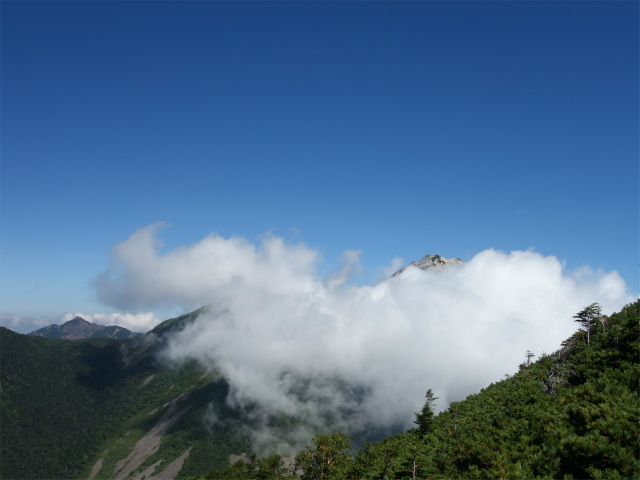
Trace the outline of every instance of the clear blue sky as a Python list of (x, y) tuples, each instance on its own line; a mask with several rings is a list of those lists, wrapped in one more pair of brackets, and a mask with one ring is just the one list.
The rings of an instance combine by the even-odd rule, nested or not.
[(529, 249), (563, 259), (570, 270), (584, 265), (620, 272), (633, 292), (638, 292), (639, 216), (639, 74), (638, 2), (1, 2), (1, 314), (54, 317), (68, 311), (110, 312), (94, 298), (91, 282), (106, 268), (110, 248), (143, 226), (162, 220), (172, 225), (161, 234), (167, 250), (198, 241), (211, 232), (254, 239), (269, 230), (322, 251), (328, 271), (345, 249), (361, 249), (365, 283), (396, 256), (411, 262), (430, 252), (466, 260), (487, 247), (507, 251)]

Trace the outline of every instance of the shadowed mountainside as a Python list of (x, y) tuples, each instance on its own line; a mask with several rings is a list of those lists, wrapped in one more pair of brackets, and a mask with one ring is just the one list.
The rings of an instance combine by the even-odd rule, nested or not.
[[(191, 475), (227, 466), (229, 454), (247, 452), (248, 444), (228, 425), (241, 422), (241, 413), (227, 406), (228, 384), (214, 371), (206, 371), (193, 361), (176, 367), (164, 363), (157, 354), (162, 348), (161, 335), (170, 327), (176, 328), (191, 317), (187, 315), (161, 324), (155, 334), (140, 335), (131, 339), (95, 338), (71, 342), (19, 334), (0, 326), (0, 382), (0, 420), (2, 439), (0, 446), (0, 478), (90, 478), (93, 469), (97, 478), (114, 478), (126, 470), (134, 477), (141, 472), (157, 475), (182, 456), (181, 472)], [(230, 424), (209, 425), (203, 419), (213, 410)], [(150, 434), (156, 439), (151, 443), (141, 441)]]

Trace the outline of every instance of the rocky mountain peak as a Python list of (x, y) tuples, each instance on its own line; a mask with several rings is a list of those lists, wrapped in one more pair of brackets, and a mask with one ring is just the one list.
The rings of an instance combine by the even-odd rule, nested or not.
[(87, 324), (87, 325), (91, 324), (91, 323), (79, 316), (77, 316), (74, 318), (66, 322), (62, 325), (70, 325), (68, 326), (74, 325), (78, 325)]
[(465, 263), (458, 258), (451, 259), (435, 254), (428, 254), (420, 260), (412, 262), (406, 265), (393, 274), (392, 278), (402, 273), (407, 268), (410, 266), (414, 266), (423, 270), (428, 270), (439, 271), (451, 265), (461, 265)]

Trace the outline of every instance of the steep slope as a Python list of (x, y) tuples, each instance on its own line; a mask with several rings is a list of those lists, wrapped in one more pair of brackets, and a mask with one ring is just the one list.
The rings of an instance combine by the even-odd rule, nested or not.
[(434, 398), (429, 389), (425, 408), (415, 418), (420, 428), (390, 436), (379, 442), (367, 443), (354, 457), (349, 450), (349, 439), (340, 433), (317, 435), (310, 446), (298, 455), (293, 466), (288, 468), (278, 455), (236, 463), (223, 472), (213, 470), (192, 480), (228, 478), (254, 480), (259, 478), (394, 479), (436, 478), (531, 479), (535, 478), (596, 479), (640, 478), (640, 362), (640, 300), (609, 317), (599, 315), (597, 304), (588, 307), (574, 317), (582, 328), (564, 342), (561, 349), (550, 355), (542, 354), (536, 362), (530, 363), (530, 351), (522, 354), (528, 359), (514, 376), (493, 384), (460, 402), (451, 403), (447, 410), (435, 417), (431, 416)]
[(202, 307), (194, 311), (172, 319), (167, 320), (161, 323), (148, 332), (148, 335), (151, 335), (161, 339), (166, 337), (176, 331), (182, 330), (189, 324), (195, 321), (200, 314), (206, 311), (206, 307)]
[(516, 375), (491, 385), (463, 401), (450, 404), (446, 411), (435, 417), (426, 434), (414, 431), (393, 436), (374, 444), (370, 444), (357, 455), (350, 471), (354, 478), (410, 478), (414, 475), (442, 478), (638, 478), (640, 437), (639, 361), (640, 345), (639, 336), (640, 301), (624, 308), (620, 313), (597, 319), (591, 327), (591, 342), (587, 344), (587, 334), (583, 329), (564, 342), (562, 349), (550, 355), (543, 354), (534, 364), (523, 363)]
[(420, 469), (423, 475), (436, 474), (451, 477), (486, 478), (615, 478), (637, 476), (640, 470), (639, 451), (640, 428), (637, 421), (640, 416), (640, 401), (638, 395), (640, 372), (639, 360), (640, 346), (639, 335), (640, 301), (609, 317), (601, 317), (592, 323), (590, 343), (584, 330), (579, 331), (565, 342), (562, 349), (551, 355), (543, 355), (533, 364), (522, 364), (519, 372), (513, 377), (492, 385), (462, 402), (452, 403), (447, 410), (436, 418), (428, 434), (417, 439), (406, 435), (402, 448), (416, 448), (421, 452)]
[[(155, 334), (122, 341), (115, 338), (100, 338), (69, 342), (19, 334), (0, 327), (0, 422), (2, 437), (0, 444), (0, 478), (90, 478), (115, 478), (127, 472), (133, 478), (145, 472), (156, 475), (168, 468), (193, 474), (204, 472), (213, 467), (222, 468), (227, 465), (230, 454), (246, 451), (248, 447), (230, 426), (242, 422), (242, 413), (226, 407), (228, 384), (214, 372), (206, 372), (195, 363), (173, 367), (161, 361), (157, 352), (163, 347)], [(213, 412), (226, 422), (208, 425), (203, 418)]]

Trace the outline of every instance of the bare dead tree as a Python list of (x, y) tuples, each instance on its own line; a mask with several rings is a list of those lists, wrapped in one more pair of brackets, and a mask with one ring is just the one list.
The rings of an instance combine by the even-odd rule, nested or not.
[(573, 369), (574, 365), (563, 363), (556, 363), (547, 369), (547, 378), (543, 380), (543, 387), (546, 394), (551, 395), (555, 395), (557, 387), (565, 385), (568, 383), (568, 377), (572, 375), (577, 375), (577, 371)]
[(527, 350), (525, 354), (525, 355), (527, 359), (527, 367), (530, 366), (530, 362), (532, 357), (534, 357), (534, 353), (529, 350)]

